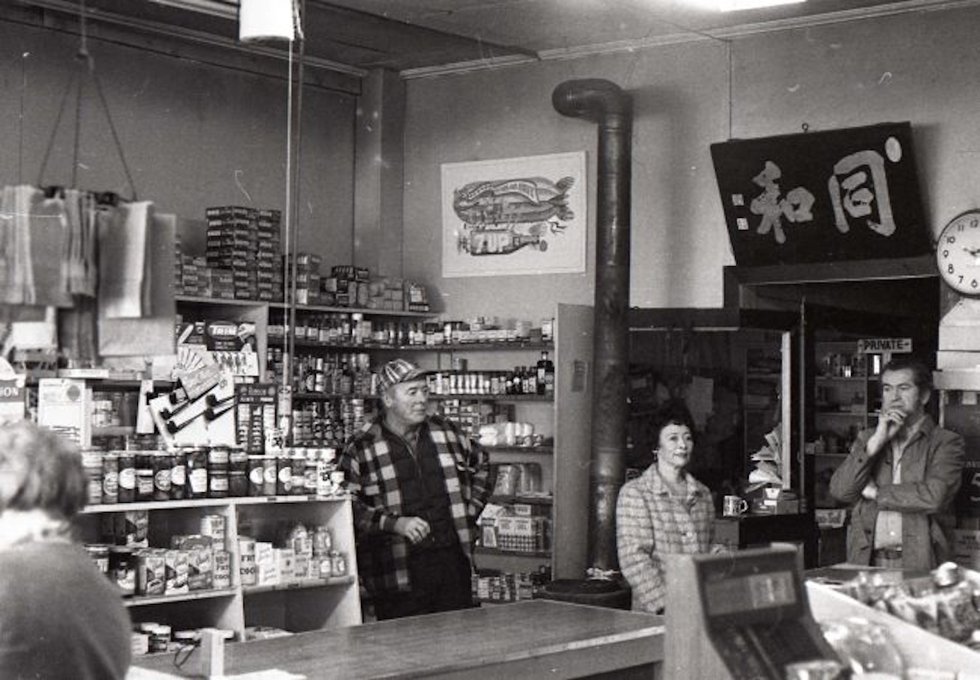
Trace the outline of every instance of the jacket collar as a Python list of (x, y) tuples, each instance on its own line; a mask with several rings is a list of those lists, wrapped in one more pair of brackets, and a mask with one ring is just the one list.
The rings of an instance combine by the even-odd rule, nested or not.
[[(667, 485), (656, 466), (656, 463), (652, 463), (643, 474), (640, 478), (647, 487), (655, 494), (661, 496), (669, 496), (670, 492)], [(689, 499), (695, 498), (701, 495), (701, 491), (694, 479), (689, 473), (685, 471), (684, 476), (686, 487), (686, 497)]]

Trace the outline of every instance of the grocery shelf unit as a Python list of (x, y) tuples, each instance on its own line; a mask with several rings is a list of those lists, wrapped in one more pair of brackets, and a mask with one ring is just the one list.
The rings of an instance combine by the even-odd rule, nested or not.
[(815, 433), (820, 440), (815, 452), (815, 507), (837, 507), (837, 503), (829, 497), (827, 487), (830, 477), (849, 452), (851, 443), (859, 431), (875, 424), (880, 400), (880, 388), (877, 374), (880, 370), (880, 356), (857, 352), (857, 340), (819, 340), (815, 342), (815, 368), (813, 404)]
[[(745, 468), (746, 473), (751, 464), (748, 458), (766, 444), (766, 435), (780, 423), (785, 421), (783, 410), (783, 402), (780, 396), (786, 389), (784, 382), (783, 354), (785, 350), (781, 338), (777, 334), (768, 342), (758, 338), (745, 346), (745, 356), (743, 394), (744, 435)], [(788, 467), (780, 460), (780, 469), (785, 472)]]
[[(226, 521), (225, 547), (231, 558), (231, 587), (225, 589), (195, 590), (182, 594), (131, 597), (124, 600), (134, 623), (150, 621), (169, 624), (176, 630), (209, 626), (234, 631), (237, 640), (243, 640), (246, 626), (272, 626), (295, 632), (335, 626), (348, 626), (361, 623), (361, 615), (350, 499), (346, 496), (323, 498), (310, 496), (216, 498), (91, 505), (75, 518), (75, 532), (80, 542), (100, 543), (103, 524), (115, 520), (120, 513), (146, 510), (148, 517), (148, 542), (151, 547), (169, 547), (171, 537), (178, 534), (199, 534), (204, 515), (221, 515)], [(242, 586), (238, 537), (246, 532), (252, 538), (271, 541), (279, 521), (300, 521), (314, 525), (326, 524), (330, 529), (334, 547), (347, 557), (347, 576), (286, 582), (272, 586)]]
[[(297, 631), (358, 624), (362, 621), (357, 573), (352, 513), (349, 499), (298, 496), (250, 497), (131, 503), (89, 506), (77, 520), (79, 538), (85, 542), (98, 542), (103, 518), (135, 509), (149, 511), (149, 544), (154, 547), (169, 547), (171, 535), (200, 533), (200, 520), (204, 514), (224, 515), (227, 527), (226, 548), (231, 554), (232, 588), (221, 590), (194, 591), (181, 595), (126, 598), (126, 602), (134, 622), (151, 621), (170, 623), (174, 630), (211, 626), (235, 631), (236, 639), (243, 640), (245, 626), (262, 625)], [(299, 580), (274, 585), (242, 586), (239, 572), (238, 536), (247, 530), (253, 539), (272, 541), (277, 523), (284, 520), (329, 525), (335, 547), (347, 557), (347, 575), (337, 578)], [(286, 319), (291, 306), (286, 303), (176, 296), (177, 308), (185, 322), (208, 320), (247, 321), (255, 323), (255, 347), (259, 364), (259, 380), (266, 380), (270, 320)], [(315, 313), (362, 314), (367, 318), (425, 318), (425, 313), (309, 305), (295, 305), (297, 315)], [(324, 351), (383, 351), (395, 348), (371, 343), (321, 346)], [(125, 425), (93, 432), (105, 436), (123, 436), (132, 432), (132, 427)], [(95, 383), (135, 389), (139, 381), (88, 381)], [(327, 399), (369, 395), (294, 395), (294, 399)], [(170, 384), (166, 381), (156, 381), (163, 390)], [(281, 336), (275, 343), (285, 342)]]
[(432, 370), (451, 371), (455, 358), (466, 358), (469, 372), (509, 370), (516, 365), (534, 366), (542, 350), (548, 350), (555, 367), (554, 396), (511, 394), (467, 394), (433, 395), (433, 400), (455, 399), (470, 403), (498, 402), (513, 405), (514, 420), (533, 424), (546, 443), (538, 446), (488, 446), (491, 464), (536, 463), (541, 465), (543, 494), (524, 497), (518, 495), (492, 498), (491, 502), (502, 504), (521, 503), (531, 505), (535, 513), (550, 511), (552, 530), (551, 551), (519, 552), (477, 546), (476, 566), (508, 572), (534, 572), (541, 566), (550, 566), (553, 578), (583, 578), (587, 564), (588, 495), (591, 427), (589, 413), (591, 402), (592, 327), (593, 311), (590, 306), (558, 304), (554, 317), (554, 334), (552, 343), (524, 342), (460, 343), (404, 347), (418, 364)]

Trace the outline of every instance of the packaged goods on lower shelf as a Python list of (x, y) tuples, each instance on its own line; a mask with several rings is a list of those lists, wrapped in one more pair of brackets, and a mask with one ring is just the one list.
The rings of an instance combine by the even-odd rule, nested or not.
[(481, 528), (481, 545), (486, 548), (522, 553), (535, 553), (550, 550), (552, 529), (550, 516), (532, 515), (533, 509), (525, 504), (501, 505), (490, 503), (485, 508), (478, 521)]
[(500, 575), (486, 576), (472, 575), (472, 592), (474, 600), (482, 602), (513, 602), (532, 599), (536, 588), (532, 580), (532, 574), (526, 573), (508, 573)]
[(246, 535), (239, 536), (240, 575), (242, 586), (276, 586), (316, 579), (347, 576), (347, 556), (334, 547), (330, 528), (324, 524), (310, 528), (299, 522), (283, 522), (278, 526), (273, 541), (258, 541)]
[[(198, 646), (201, 635), (200, 629), (179, 630), (173, 631), (171, 625), (155, 622), (142, 622), (134, 625), (131, 640), (131, 649), (133, 656), (178, 651), (184, 648)], [(222, 630), (225, 639), (229, 641), (234, 639), (235, 633), (231, 630)]]

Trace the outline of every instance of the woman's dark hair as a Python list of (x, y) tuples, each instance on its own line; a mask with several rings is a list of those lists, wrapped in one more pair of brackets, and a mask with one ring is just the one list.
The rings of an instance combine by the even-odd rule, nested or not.
[(24, 511), (38, 509), (69, 519), (86, 505), (88, 494), (88, 477), (83, 467), (78, 449), (67, 440), (28, 421), (20, 421), (0, 427), (0, 512), (11, 509)]
[(669, 425), (686, 425), (693, 435), (695, 431), (694, 422), (689, 410), (684, 402), (678, 398), (664, 403), (653, 416), (652, 431), (654, 448), (658, 447), (660, 435), (663, 429)]

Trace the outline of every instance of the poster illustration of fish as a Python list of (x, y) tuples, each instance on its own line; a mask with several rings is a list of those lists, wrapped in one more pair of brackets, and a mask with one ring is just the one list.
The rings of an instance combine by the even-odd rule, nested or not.
[(443, 276), (481, 276), (507, 274), (575, 273), (585, 271), (585, 238), (587, 222), (585, 192), (585, 152), (475, 162), (442, 164), (443, 218)]

